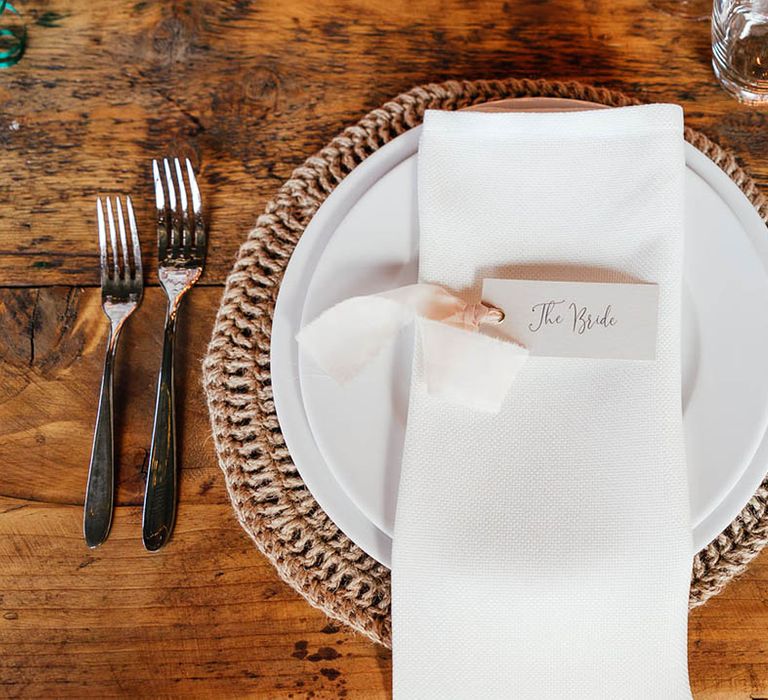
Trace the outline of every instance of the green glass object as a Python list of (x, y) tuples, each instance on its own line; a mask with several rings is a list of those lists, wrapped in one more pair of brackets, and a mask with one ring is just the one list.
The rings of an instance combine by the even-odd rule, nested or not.
[[(2, 27), (0, 30), (0, 68), (8, 68), (16, 64), (22, 58), (27, 42), (27, 34), (26, 27), (16, 27), (8, 28)], [(7, 0), (0, 0), (0, 16), (6, 11), (21, 16), (17, 9)]]

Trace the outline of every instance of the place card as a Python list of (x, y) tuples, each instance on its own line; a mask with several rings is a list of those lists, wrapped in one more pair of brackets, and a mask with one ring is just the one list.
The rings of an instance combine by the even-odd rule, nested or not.
[(484, 279), (482, 297), (483, 303), (502, 309), (504, 320), (492, 327), (498, 334), (522, 345), (534, 356), (635, 360), (655, 360), (658, 310), (658, 285), (642, 283), (602, 283), (507, 279)]

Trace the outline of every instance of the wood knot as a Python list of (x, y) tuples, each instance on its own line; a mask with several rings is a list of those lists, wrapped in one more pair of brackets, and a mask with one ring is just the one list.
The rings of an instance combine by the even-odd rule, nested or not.
[(162, 62), (172, 63), (184, 61), (189, 53), (193, 32), (191, 28), (175, 17), (169, 17), (157, 24), (152, 35), (152, 48)]
[(89, 337), (98, 339), (99, 335), (93, 324), (99, 319), (100, 309), (98, 304), (87, 307), (82, 303), (83, 291), (76, 288), (64, 287), (0, 289), (0, 315), (3, 319), (4, 332), (0, 337), (0, 361), (10, 369), (10, 378), (0, 389), (0, 401), (6, 400), (20, 391), (30, 380), (30, 375), (52, 376), (72, 365), (83, 353)]

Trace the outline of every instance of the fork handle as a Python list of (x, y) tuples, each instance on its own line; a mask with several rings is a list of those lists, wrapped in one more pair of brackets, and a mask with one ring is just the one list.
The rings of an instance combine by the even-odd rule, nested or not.
[(86, 544), (91, 548), (97, 547), (106, 540), (111, 526), (113, 510), (114, 490), (113, 396), (113, 368), (120, 326), (110, 329), (104, 363), (96, 423), (91, 454), (84, 507), (84, 522), (83, 527)]
[(148, 551), (157, 551), (168, 541), (174, 526), (177, 497), (177, 467), (174, 378), (174, 359), (177, 307), (171, 303), (166, 314), (162, 358), (158, 380), (155, 410), (143, 512), (143, 544)]

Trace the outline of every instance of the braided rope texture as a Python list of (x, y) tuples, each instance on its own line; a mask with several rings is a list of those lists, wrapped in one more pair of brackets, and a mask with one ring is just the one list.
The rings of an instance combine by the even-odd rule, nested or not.
[[(234, 509), (243, 528), (288, 584), (328, 616), (343, 623), (388, 647), (391, 643), (390, 572), (347, 538), (321, 509), (305, 485), (291, 459), (280, 430), (273, 401), (270, 372), (270, 339), (275, 302), (282, 277), (297, 241), (323, 201), (359, 163), (390, 140), (421, 123), (426, 109), (454, 110), (493, 100), (527, 96), (573, 98), (620, 107), (640, 102), (616, 91), (576, 83), (508, 79), (488, 81), (453, 81), (416, 87), (367, 114), (296, 169), (268, 204), (242, 246), (225, 287), (203, 368), (203, 380), (217, 453)], [(768, 541), (768, 477), (732, 524), (694, 558), (689, 607), (701, 605), (742, 572)], [(768, 202), (732, 155), (700, 133), (687, 128), (684, 137), (723, 169), (744, 192), (767, 222)]]

